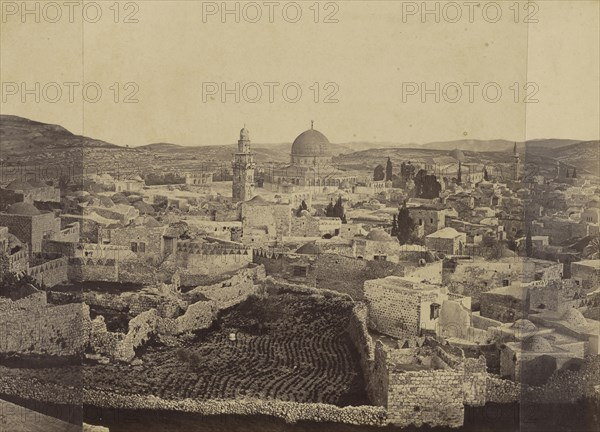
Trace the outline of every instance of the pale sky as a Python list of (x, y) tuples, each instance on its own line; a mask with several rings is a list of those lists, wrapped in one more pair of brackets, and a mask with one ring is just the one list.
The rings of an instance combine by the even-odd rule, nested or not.
[[(20, 2), (1, 0), (0, 77), (2, 88), (0, 112), (61, 125), (76, 133), (118, 144), (136, 146), (160, 141), (188, 145), (227, 144), (237, 140), (239, 129), (246, 123), (254, 142), (290, 142), (310, 125), (310, 119), (333, 142), (358, 141), (420, 143), (468, 138), (517, 140), (545, 138), (599, 139), (600, 1), (538, 1), (529, 6), (521, 1), (517, 16), (513, 1), (482, 2), (471, 10), (461, 1), (454, 3), (429, 1), (428, 8), (439, 8), (438, 23), (434, 14), (421, 15), (422, 2), (384, 1), (341, 1), (319, 3), (319, 22), (315, 24), (314, 1), (297, 1), (303, 16), (294, 24), (294, 2), (277, 2), (271, 24), (267, 4), (256, 2), (263, 15), (259, 22), (252, 23), (257, 8), (240, 2), (240, 23), (230, 14), (223, 23), (219, 11), (203, 20), (203, 13), (221, 7), (221, 2), (180, 1), (141, 1), (120, 3), (117, 17), (113, 1), (97, 2), (103, 15), (94, 23), (96, 8), (88, 6), (84, 20), (81, 7), (74, 8), (71, 24), (68, 7), (60, 0), (58, 11), (37, 2), (26, 2), (31, 11), (39, 8), (39, 24), (34, 13), (24, 14)], [(230, 90), (240, 83), (240, 103), (231, 94), (223, 104), (220, 91), (203, 102), (203, 86), (225, 83)], [(102, 89), (102, 98), (96, 103), (83, 101), (82, 86), (87, 83), (89, 100), (95, 97), (95, 85)], [(245, 99), (241, 89), (248, 83), (258, 83), (263, 95), (254, 104), (255, 88), (249, 84)], [(336, 89), (337, 103), (324, 103), (325, 96)], [(137, 88), (136, 103), (124, 103), (125, 97)], [(269, 102), (269, 82), (274, 83), (274, 102)], [(292, 103), (297, 86), (303, 91), (299, 101)], [(422, 102), (423, 88), (434, 91)], [(315, 83), (319, 83), (318, 102), (314, 102)], [(69, 102), (69, 86), (74, 86), (74, 100)], [(339, 22), (323, 22), (330, 13)], [(22, 83), (34, 93), (22, 95)], [(124, 23), (128, 14), (139, 22)], [(281, 88), (288, 83), (287, 102)], [(527, 95), (538, 102), (523, 103)], [(453, 5), (461, 5), (459, 18)], [(120, 83), (118, 96), (113, 83)], [(227, 2), (233, 10), (237, 2)], [(496, 102), (498, 88), (502, 93)]]

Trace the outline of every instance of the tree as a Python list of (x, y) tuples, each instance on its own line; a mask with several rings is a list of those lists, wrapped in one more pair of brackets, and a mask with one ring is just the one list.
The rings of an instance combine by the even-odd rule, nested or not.
[(373, 180), (376, 181), (380, 181), (385, 179), (385, 173), (384, 169), (382, 165), (377, 165), (374, 170)]
[(414, 179), (415, 187), (415, 196), (418, 198), (424, 198), (429, 199), (438, 198), (441, 191), (441, 186), (437, 179), (435, 175), (427, 175), (426, 171), (420, 169)]
[(533, 254), (533, 244), (532, 240), (531, 231), (532, 230), (528, 229), (525, 241), (525, 246), (526, 256), (530, 258)]
[(341, 219), (342, 223), (347, 223), (342, 198), (343, 197), (339, 196), (338, 199), (333, 207), (333, 209), (332, 213), (333, 213), (332, 217), (337, 217)]
[(489, 175), (487, 170), (484, 166), (483, 175), (483, 177), (485, 181), (489, 181)]
[(397, 215), (395, 214), (394, 213), (393, 218), (391, 231), (391, 235), (392, 237), (396, 237), (398, 236), (398, 232)]
[(577, 175), (576, 168), (573, 168), (572, 175), (571, 177), (573, 178), (577, 178)]
[(388, 181), (392, 181), (393, 179), (393, 165), (391, 161), (390, 157), (388, 157), (386, 165), (385, 180)]
[(329, 217), (335, 217), (334, 210), (334, 206), (332, 201), (330, 201), (330, 202), (326, 208), (326, 216)]
[(400, 209), (396, 220), (397, 226), (397, 237), (401, 245), (409, 243), (413, 239), (414, 235), (414, 230), (415, 226), (413, 221), (409, 214), (409, 211), (405, 203)]
[(457, 184), (459, 184), (459, 186), (462, 182), (462, 166), (460, 161), (459, 161), (457, 177)]

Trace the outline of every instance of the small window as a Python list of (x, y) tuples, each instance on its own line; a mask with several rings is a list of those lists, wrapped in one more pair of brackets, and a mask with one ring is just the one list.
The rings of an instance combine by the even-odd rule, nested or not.
[(145, 253), (145, 243), (142, 242), (138, 244), (138, 251), (141, 253)]
[(293, 275), (296, 277), (306, 277), (307, 275), (307, 267), (303, 266), (294, 266), (293, 271)]
[(130, 247), (132, 252), (137, 252), (138, 250), (137, 243), (133, 242), (131, 242), (131, 246)]
[(432, 223), (434, 223), (434, 219), (432, 217), (430, 220), (430, 223), (434, 224)]
[(510, 280), (508, 279), (504, 279), (502, 282), (504, 287), (506, 287), (510, 285)]
[(385, 261), (387, 261), (387, 256), (383, 255), (374, 255), (374, 260)]
[(430, 306), (430, 320), (436, 319), (440, 317), (439, 316), (440, 308), (441, 308), (440, 304), (434, 303), (433, 302)]

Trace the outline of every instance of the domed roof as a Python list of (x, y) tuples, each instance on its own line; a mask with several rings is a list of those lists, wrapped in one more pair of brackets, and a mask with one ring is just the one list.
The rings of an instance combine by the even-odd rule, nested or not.
[(328, 147), (330, 143), (324, 134), (314, 129), (310, 129), (300, 134), (295, 140), (294, 140), (291, 153), (298, 156), (329, 156)]
[(535, 352), (552, 352), (553, 350), (551, 344), (545, 338), (536, 335), (523, 341), (522, 346), (523, 351)]
[(570, 308), (563, 314), (562, 319), (572, 326), (581, 327), (587, 327), (588, 323), (584, 316), (583, 316), (579, 310), (572, 308)]
[(300, 254), (309, 255), (315, 255), (319, 254), (319, 250), (317, 245), (315, 241), (304, 244), (296, 250), (296, 253)]
[(458, 161), (464, 161), (465, 159), (464, 152), (463, 154), (462, 150), (457, 149), (450, 151), (450, 156), (457, 160)]
[(267, 206), (271, 205), (271, 203), (264, 199), (262, 196), (257, 195), (244, 203), (246, 204), (260, 206)]
[(5, 189), (14, 191), (25, 190), (29, 190), (33, 188), (29, 182), (21, 180), (16, 179), (18, 180), (14, 180), (7, 185)]
[(39, 210), (36, 207), (29, 203), (19, 202), (9, 206), (7, 213), (17, 215), (37, 215), (41, 214)]
[(536, 329), (536, 326), (530, 321), (526, 319), (518, 319), (513, 323), (511, 327), (521, 330), (532, 331)]
[(376, 241), (387, 242), (394, 241), (394, 238), (389, 235), (386, 231), (381, 228), (377, 228), (370, 231), (366, 237), (367, 240)]

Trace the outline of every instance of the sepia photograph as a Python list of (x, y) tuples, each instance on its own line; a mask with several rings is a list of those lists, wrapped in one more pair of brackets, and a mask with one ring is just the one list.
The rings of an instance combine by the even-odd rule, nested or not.
[(600, 428), (600, 0), (418, 0), (203, 1), (199, 0), (0, 0), (0, 432), (598, 432)]

